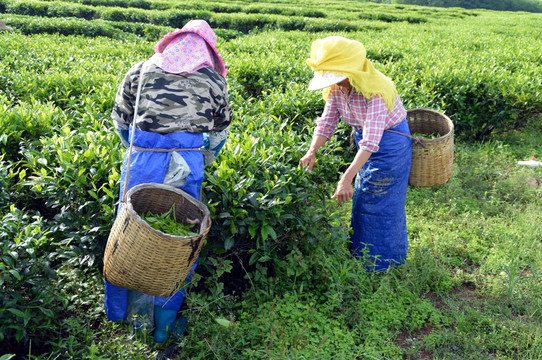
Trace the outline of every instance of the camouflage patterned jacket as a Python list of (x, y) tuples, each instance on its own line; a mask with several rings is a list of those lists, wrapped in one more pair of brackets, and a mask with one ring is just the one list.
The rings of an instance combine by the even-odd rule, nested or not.
[[(232, 111), (228, 104), (227, 84), (225, 79), (211, 68), (203, 68), (188, 74), (176, 74), (168, 73), (148, 61), (145, 66), (136, 127), (140, 130), (165, 134), (178, 131), (199, 132), (217, 132), (227, 129), (231, 121)], [(119, 87), (112, 112), (112, 118), (117, 129), (126, 129), (133, 119), (138, 83), (144, 62), (139, 62), (130, 69)]]

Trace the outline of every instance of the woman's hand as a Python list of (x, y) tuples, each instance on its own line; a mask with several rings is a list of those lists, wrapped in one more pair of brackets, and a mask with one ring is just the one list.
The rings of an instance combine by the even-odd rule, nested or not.
[(314, 135), (309, 149), (306, 153), (300, 160), (299, 164), (303, 167), (308, 166), (308, 173), (312, 173), (312, 168), (315, 162), (316, 158), (316, 154), (318, 150), (327, 140), (326, 136), (318, 135)]
[(353, 192), (352, 183), (354, 180), (356, 175), (360, 170), (366, 162), (371, 155), (371, 152), (364, 150), (359, 150), (356, 155), (352, 163), (345, 172), (340, 180), (334, 193), (331, 199), (337, 199), (340, 205), (345, 202), (353, 198)]
[(310, 173), (312, 172), (312, 168), (314, 164), (316, 159), (315, 154), (314, 152), (308, 151), (300, 160), (300, 162), (299, 162), (302, 167), (304, 167), (308, 166), (308, 173)]
[(339, 182), (336, 189), (334, 195), (333, 193), (332, 199), (337, 199), (340, 205), (343, 203), (352, 199), (354, 193), (351, 182), (348, 181), (343, 178)]

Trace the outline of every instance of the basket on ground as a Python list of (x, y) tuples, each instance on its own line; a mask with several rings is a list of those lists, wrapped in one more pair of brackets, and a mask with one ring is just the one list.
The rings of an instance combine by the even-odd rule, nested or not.
[[(414, 133), (422, 134), (425, 148), (416, 143), (413, 144), (412, 163), (409, 179), (409, 185), (415, 187), (425, 187), (441, 185), (447, 183), (451, 176), (452, 172), (454, 144), (454, 126), (452, 121), (445, 115), (439, 112), (428, 109), (412, 109), (407, 111), (407, 119), (411, 133), (414, 137)], [(438, 134), (439, 137), (428, 139), (423, 135)]]
[[(195, 262), (198, 256), (211, 225), (209, 211), (205, 205), (185, 192), (174, 187), (155, 183), (146, 183), (135, 186), (127, 192), (126, 201), (121, 207), (108, 238), (104, 259), (104, 267), (103, 272), (107, 281), (114, 285), (152, 295), (164, 297), (172, 295), (178, 291)], [(162, 215), (172, 208), (173, 203), (177, 221), (195, 225), (197, 236), (189, 237), (173, 236), (154, 229), (138, 215), (149, 212)]]

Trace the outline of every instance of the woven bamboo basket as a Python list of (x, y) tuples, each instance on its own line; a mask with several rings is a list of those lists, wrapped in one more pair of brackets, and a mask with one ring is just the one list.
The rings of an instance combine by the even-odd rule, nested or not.
[(409, 185), (413, 187), (426, 187), (442, 185), (448, 182), (451, 176), (452, 172), (454, 145), (454, 126), (452, 121), (445, 115), (439, 112), (428, 109), (412, 109), (407, 111), (407, 119), (411, 134), (419, 133), (428, 135), (438, 133), (440, 137), (432, 139), (422, 139), (425, 148), (415, 142), (413, 145), (411, 170), (409, 177)]
[[(130, 189), (114, 223), (107, 242), (104, 258), (104, 266), (103, 273), (107, 281), (120, 287), (156, 296), (167, 297), (177, 292), (195, 263), (211, 225), (209, 211), (205, 205), (185, 192), (172, 186), (154, 183), (144, 183)], [(154, 229), (137, 214), (150, 212), (157, 214), (163, 214), (170, 210), (174, 203), (177, 220), (186, 224), (194, 224), (196, 236), (192, 237), (181, 237), (163, 233)]]

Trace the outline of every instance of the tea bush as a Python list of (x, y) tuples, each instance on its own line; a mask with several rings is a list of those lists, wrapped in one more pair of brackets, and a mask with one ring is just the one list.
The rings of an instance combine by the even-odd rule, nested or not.
[(19, 32), (25, 35), (40, 34), (57, 34), (69, 36), (81, 35), (91, 37), (107, 37), (116, 39), (123, 38), (129, 38), (133, 34), (119, 32), (119, 30), (110, 24), (96, 20), (91, 22), (82, 19), (68, 18), (51, 19), (45, 18), (37, 18), (29, 16), (28, 17), (20, 16), (3, 16), (3, 18), (10, 22)]
[(3, 12), (16, 14), (21, 15), (37, 16), (42, 17), (47, 16), (48, 7), (48, 3), (36, 1), (22, 2), (24, 1), (16, 1), (2, 0), (1, 7), (2, 5)]
[(24, 156), (22, 163), (29, 178), (24, 184), (30, 187), (34, 200), (41, 200), (46, 211), (54, 215), (53, 228), (59, 233), (55, 235), (76, 252), (71, 260), (80, 260), (92, 264), (97, 255), (103, 250), (108, 231), (115, 214), (120, 164), (121, 155), (117, 137), (110, 131), (88, 131), (83, 133), (64, 127), (56, 134), (21, 149)]
[[(309, 22), (302, 14), (296, 13), (301, 16), (288, 16), (291, 14), (265, 14), (259, 13), (255, 14), (235, 13), (215, 13), (205, 10), (190, 9), (186, 10), (173, 9), (159, 10), (147, 10), (143, 9), (107, 6), (90, 6), (59, 2), (50, 2), (35, 0), (21, 2), (17, 0), (2, 0), (2, 6), (5, 12), (14, 14), (44, 17), (80, 17), (88, 20), (93, 19), (99, 19), (116, 22), (139, 22), (174, 27), (178, 27), (190, 20), (196, 18), (206, 20), (214, 27), (229, 29), (234, 29), (243, 33), (247, 33), (255, 29), (272, 29), (316, 31), (331, 30), (352, 30), (361, 29), (357, 25), (349, 22), (333, 19), (315, 19)], [(108, 32), (105, 28), (101, 33), (95, 28), (93, 36), (107, 36)], [(75, 28), (72, 35), (80, 34), (84, 30)], [(59, 29), (58, 33), (69, 35)]]
[(15, 344), (32, 341), (36, 344), (46, 343), (48, 334), (60, 311), (62, 299), (50, 286), (56, 275), (54, 264), (57, 259), (55, 246), (50, 242), (49, 225), (39, 214), (21, 210), (12, 205), (8, 212), (4, 213), (2, 217), (2, 227), (0, 231), (0, 238), (10, 240), (2, 242), (2, 253), (0, 263), (0, 283), (2, 290), (0, 297), (0, 303), (3, 309), (0, 313), (0, 342), (7, 341), (16, 348)]
[(21, 159), (21, 145), (25, 143), (34, 141), (38, 139), (42, 136), (50, 135), (53, 131), (50, 126), (52, 120), (61, 122), (65, 119), (65, 115), (62, 111), (51, 104), (43, 104), (37, 101), (23, 105), (14, 105), (10, 102), (3, 102), (1, 97), (0, 101), (4, 115), (3, 114), (0, 124), (3, 129), (2, 139), (0, 146), (5, 160), (9, 160), (15, 162)]
[(167, 5), (167, 9), (171, 6), (166, 2), (157, 1), (139, 0), (66, 0), (66, 2), (79, 3), (86, 5), (97, 6), (120, 7), (131, 8), (150, 9), (154, 9), (163, 7)]
[(71, 17), (82, 18), (87, 20), (91, 20), (97, 17), (98, 15), (95, 8), (88, 6), (70, 3), (60, 2), (52, 2), (49, 6), (47, 15), (50, 17)]
[[(269, 117), (265, 128), (256, 126), (247, 128), (242, 131), (235, 131), (237, 140), (235, 144), (227, 144), (226, 149), (229, 155), (221, 158), (208, 173), (206, 186), (204, 192), (213, 215), (220, 219), (212, 228), (210, 239), (223, 239), (225, 249), (230, 249), (234, 244), (241, 248), (250, 247), (267, 249), (274, 243), (284, 246), (297, 238), (310, 238), (318, 233), (314, 231), (316, 222), (325, 227), (325, 217), (320, 218), (321, 222), (308, 213), (318, 213), (320, 207), (325, 205), (311, 200), (314, 194), (319, 193), (318, 185), (311, 182), (305, 171), (297, 165), (305, 144), (293, 130), (291, 126), (283, 123), (280, 118)], [(259, 141), (264, 138), (269, 139), (270, 143)], [(273, 124), (275, 129), (271, 130)]]

